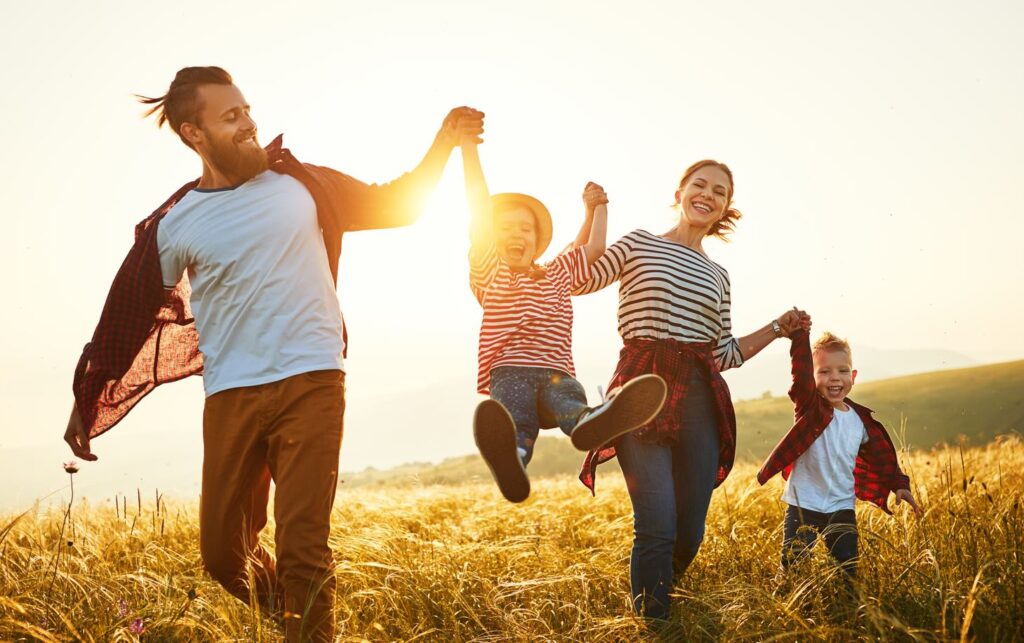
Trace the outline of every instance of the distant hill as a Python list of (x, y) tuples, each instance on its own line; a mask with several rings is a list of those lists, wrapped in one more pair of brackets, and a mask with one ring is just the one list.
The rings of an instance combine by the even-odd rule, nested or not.
[[(886, 425), (896, 444), (925, 449), (941, 442), (954, 442), (964, 436), (971, 444), (982, 444), (1001, 434), (1024, 433), (1024, 364), (1023, 360), (999, 364), (926, 373), (857, 384), (851, 397), (874, 410), (876, 417)], [(787, 396), (736, 402), (738, 429), (737, 457), (758, 460), (766, 455), (792, 424), (792, 405)], [(369, 469), (356, 473), (342, 473), (342, 485), (355, 486), (408, 482), (426, 484), (444, 484), (462, 482), (477, 477), (490, 477), (486, 467), (476, 454), (446, 459), (439, 464), (413, 463), (386, 470)], [(577, 474), (583, 457), (558, 431), (543, 432), (529, 470), (532, 477)], [(603, 466), (609, 469), (618, 469), (614, 461)]]

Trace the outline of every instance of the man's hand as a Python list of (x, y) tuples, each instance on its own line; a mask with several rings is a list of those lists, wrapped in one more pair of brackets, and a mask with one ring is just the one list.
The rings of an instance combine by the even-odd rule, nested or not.
[(911, 506), (917, 519), (919, 519), (923, 516), (923, 512), (915, 500), (910, 490), (908, 489), (900, 489), (895, 492), (897, 506), (904, 502), (905, 502)]
[(438, 139), (453, 148), (464, 143), (475, 144), (482, 143), (484, 113), (469, 107), (462, 106), (452, 109), (446, 117), (438, 134)]
[(782, 315), (777, 320), (782, 330), (784, 336), (791, 337), (793, 332), (799, 329), (809, 331), (812, 325), (810, 314), (795, 307)]
[(607, 195), (602, 186), (593, 182), (588, 182), (585, 187), (583, 194), (583, 199), (588, 217), (592, 216), (597, 206), (602, 205), (606, 205), (609, 201)]
[(99, 458), (91, 452), (90, 443), (90, 438), (75, 405), (73, 405), (64, 438), (75, 455), (86, 461), (95, 461)]

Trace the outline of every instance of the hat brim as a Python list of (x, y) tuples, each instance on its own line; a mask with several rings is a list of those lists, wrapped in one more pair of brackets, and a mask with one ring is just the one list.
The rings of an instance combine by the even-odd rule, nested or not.
[(552, 219), (549, 211), (539, 200), (531, 196), (519, 193), (500, 193), (491, 196), (492, 211), (507, 210), (516, 207), (523, 207), (530, 211), (534, 216), (537, 228), (537, 244), (533, 261), (539, 259), (547, 249), (552, 239)]

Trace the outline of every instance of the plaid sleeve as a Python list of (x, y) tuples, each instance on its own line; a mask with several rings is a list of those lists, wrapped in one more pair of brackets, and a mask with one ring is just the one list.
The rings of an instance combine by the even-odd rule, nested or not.
[(789, 396), (796, 406), (796, 412), (799, 416), (809, 403), (813, 400), (816, 393), (816, 387), (814, 378), (812, 353), (810, 347), (809, 334), (806, 330), (798, 329), (791, 337), (791, 345), (790, 350), (791, 362), (792, 382), (789, 392)]

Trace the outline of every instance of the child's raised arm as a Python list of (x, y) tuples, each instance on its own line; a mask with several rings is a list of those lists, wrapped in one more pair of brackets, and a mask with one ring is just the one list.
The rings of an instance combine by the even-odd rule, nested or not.
[(588, 264), (592, 264), (604, 254), (606, 248), (607, 226), (607, 208), (608, 198), (603, 188), (595, 183), (589, 181), (585, 188), (583, 195), (585, 206), (585, 219), (574, 243), (574, 247), (583, 247), (586, 253)]
[(471, 215), (470, 228), (471, 252), (484, 252), (493, 242), (493, 230), (491, 200), (478, 153), (478, 147), (475, 141), (465, 140), (461, 144), (464, 172), (465, 191)]

